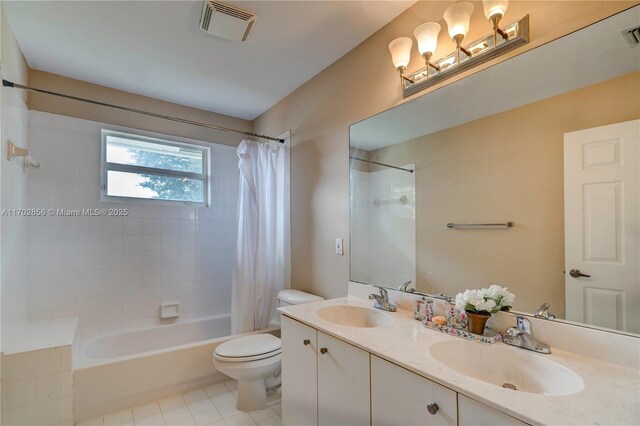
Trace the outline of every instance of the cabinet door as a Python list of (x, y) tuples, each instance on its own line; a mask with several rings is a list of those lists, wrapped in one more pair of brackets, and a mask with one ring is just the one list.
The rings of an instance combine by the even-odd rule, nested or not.
[(353, 426), (370, 424), (370, 381), (369, 354), (364, 351), (344, 342), (318, 331), (317, 334), (319, 351), (318, 358), (318, 425), (348, 425)]
[(516, 419), (508, 415), (463, 395), (458, 394), (459, 416), (459, 426), (526, 426), (527, 424)]
[(282, 421), (284, 425), (300, 426), (309, 425), (317, 425), (317, 351), (316, 330), (299, 322), (281, 315), (282, 373)]
[[(457, 425), (457, 409), (456, 392), (371, 354), (371, 413), (373, 425)], [(437, 404), (437, 411), (431, 415), (428, 409), (429, 404)]]

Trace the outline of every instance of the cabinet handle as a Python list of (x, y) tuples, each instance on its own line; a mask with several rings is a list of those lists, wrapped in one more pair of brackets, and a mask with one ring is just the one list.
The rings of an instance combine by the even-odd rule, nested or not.
[(436, 404), (438, 403), (430, 403), (432, 404), (428, 404), (427, 407), (428, 412), (432, 415), (436, 415), (439, 409), (439, 406)]
[(304, 338), (303, 343), (305, 346), (310, 344), (310, 339), (305, 339)]
[(321, 354), (326, 354), (328, 351), (329, 350), (325, 347), (324, 347), (320, 349)]

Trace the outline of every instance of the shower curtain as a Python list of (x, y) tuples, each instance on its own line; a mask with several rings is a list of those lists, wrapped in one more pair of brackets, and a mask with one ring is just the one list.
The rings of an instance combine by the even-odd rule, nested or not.
[(235, 246), (232, 285), (231, 332), (235, 334), (264, 328), (270, 324), (274, 311), (277, 292), (284, 287), (285, 257), (285, 145), (278, 143), (261, 143), (243, 139), (237, 150), (240, 173), (240, 188), (238, 200), (236, 247)]

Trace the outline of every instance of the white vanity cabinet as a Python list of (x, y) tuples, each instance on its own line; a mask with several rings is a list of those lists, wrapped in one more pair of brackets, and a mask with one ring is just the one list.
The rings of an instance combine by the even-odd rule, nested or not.
[(462, 426), (527, 426), (527, 424), (497, 410), (463, 395), (458, 394), (458, 403), (459, 425)]
[(282, 418), (284, 425), (370, 425), (370, 406), (369, 353), (282, 315), (281, 327), (282, 333)]
[(326, 426), (333, 425), (366, 426), (392, 425), (501, 426), (527, 426), (523, 422), (386, 360), (283, 315), (281, 319), (282, 351), (282, 424), (291, 426), (318, 425)]

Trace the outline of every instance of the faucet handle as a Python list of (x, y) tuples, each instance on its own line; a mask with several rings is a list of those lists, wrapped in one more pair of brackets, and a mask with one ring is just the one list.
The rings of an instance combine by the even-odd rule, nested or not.
[(530, 334), (532, 334), (532, 326), (530, 321), (526, 318), (522, 316), (517, 316), (516, 321), (516, 328), (519, 330), (524, 331)]
[(384, 298), (385, 301), (388, 301), (389, 299), (387, 290), (385, 288), (377, 286), (374, 286), (379, 289), (380, 296)]

